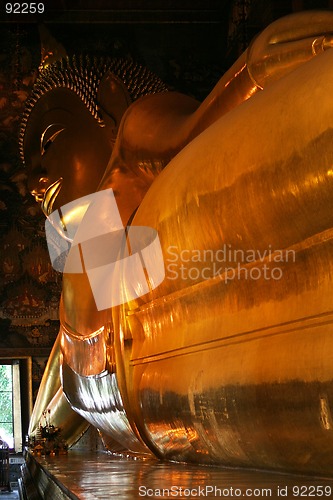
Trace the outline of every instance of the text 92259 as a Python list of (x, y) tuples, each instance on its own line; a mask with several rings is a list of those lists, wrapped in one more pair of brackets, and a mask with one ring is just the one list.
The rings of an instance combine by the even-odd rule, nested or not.
[(44, 3), (40, 2), (36, 3), (33, 2), (29, 3), (25, 2), (21, 3), (17, 2), (6, 2), (5, 7), (6, 13), (9, 14), (40, 14), (44, 13), (45, 9)]

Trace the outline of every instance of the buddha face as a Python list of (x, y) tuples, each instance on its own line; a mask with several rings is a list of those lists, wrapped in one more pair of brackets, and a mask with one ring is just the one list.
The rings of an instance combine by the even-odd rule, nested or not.
[(38, 202), (42, 202), (46, 189), (60, 178), (63, 178), (62, 186), (54, 204), (54, 208), (58, 208), (69, 202), (96, 191), (109, 160), (112, 150), (112, 143), (108, 137), (106, 128), (102, 128), (90, 113), (79, 97), (69, 89), (60, 88), (49, 91), (41, 97), (34, 107), (28, 120), (23, 144), (24, 156), (28, 172), (28, 188)]

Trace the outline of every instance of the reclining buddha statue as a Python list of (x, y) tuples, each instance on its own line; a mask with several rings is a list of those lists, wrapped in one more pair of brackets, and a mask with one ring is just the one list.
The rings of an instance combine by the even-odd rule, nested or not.
[[(53, 421), (71, 446), (90, 424), (98, 429), (109, 451), (127, 450), (139, 456), (149, 454), (169, 460), (327, 475), (333, 474), (333, 124), (333, 12), (308, 11), (277, 20), (262, 32), (222, 78), (203, 102), (169, 90), (158, 77), (130, 61), (110, 59), (66, 58), (51, 62), (42, 69), (23, 116), (20, 144), (32, 194), (40, 202), (51, 229), (69, 246), (64, 261), (59, 335), (48, 362), (30, 424), (30, 435), (36, 434), (44, 410), (50, 409)], [(136, 266), (122, 268), (110, 277), (108, 271), (131, 257)], [(118, 289), (118, 300), (110, 300)]]

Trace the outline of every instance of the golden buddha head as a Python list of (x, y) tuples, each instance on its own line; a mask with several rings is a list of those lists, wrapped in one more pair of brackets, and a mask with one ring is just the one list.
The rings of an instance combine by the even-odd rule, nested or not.
[[(28, 170), (28, 187), (37, 201), (42, 202), (49, 187), (61, 178), (63, 179), (61, 187), (57, 192), (56, 208), (71, 201), (96, 191), (110, 158), (121, 118), (131, 103), (143, 95), (165, 91), (166, 87), (161, 80), (145, 68), (128, 60), (120, 59), (77, 57), (64, 58), (43, 68), (36, 82), (23, 115), (19, 141), (21, 157)], [(56, 197), (52, 197), (52, 206)]]

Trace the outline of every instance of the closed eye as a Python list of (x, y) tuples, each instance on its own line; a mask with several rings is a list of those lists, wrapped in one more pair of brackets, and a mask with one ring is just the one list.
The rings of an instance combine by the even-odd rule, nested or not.
[(46, 128), (42, 134), (41, 138), (40, 147), (40, 153), (42, 157), (46, 154), (47, 151), (55, 140), (59, 135), (59, 134), (65, 130), (65, 126), (61, 124), (51, 124)]

